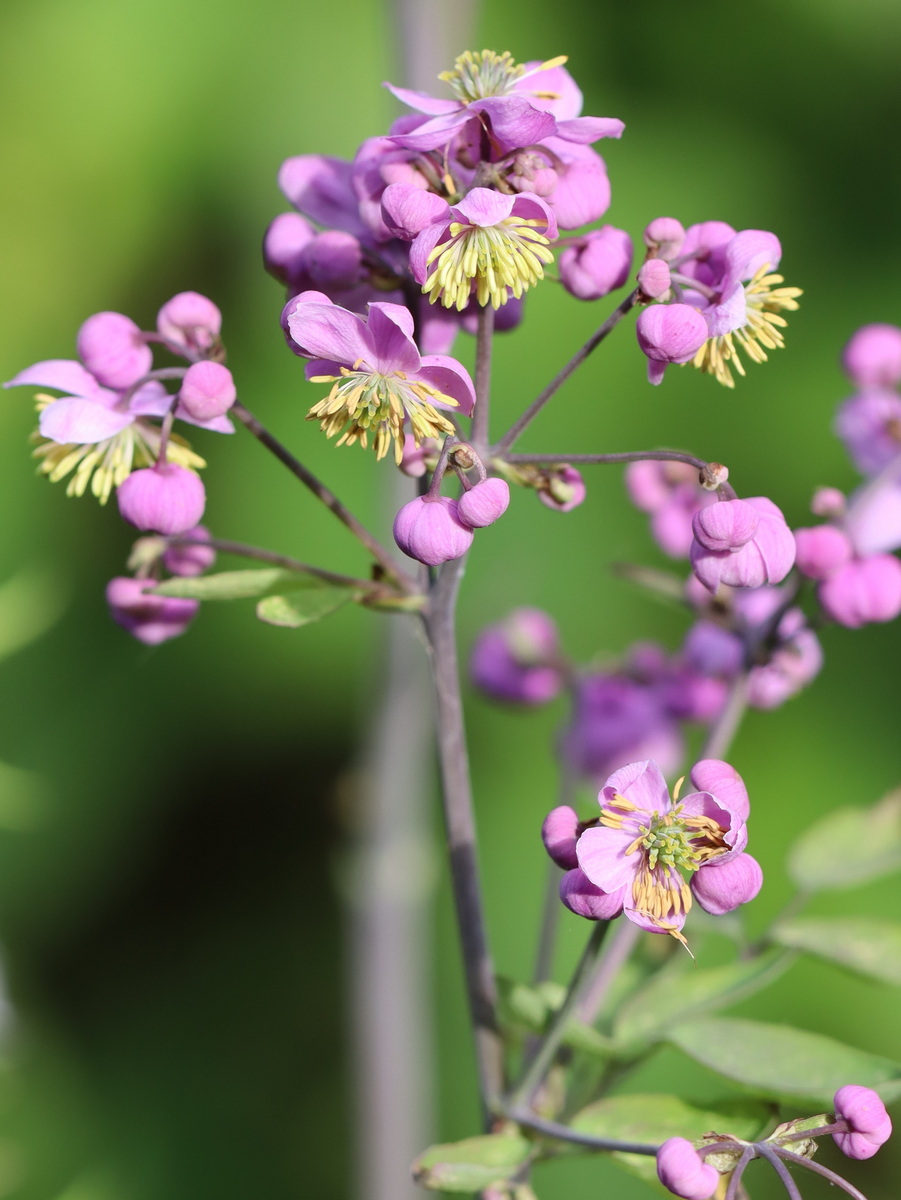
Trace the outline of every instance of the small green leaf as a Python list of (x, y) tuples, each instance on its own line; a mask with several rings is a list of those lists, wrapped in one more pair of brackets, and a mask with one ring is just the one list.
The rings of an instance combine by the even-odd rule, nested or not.
[(298, 590), (339, 590), (347, 594), (350, 584), (345, 589), (331, 582), (326, 582), (314, 575), (278, 568), (235, 570), (188, 578), (171, 578), (153, 588), (153, 594), (204, 601), (258, 598), (269, 595), (280, 595)]
[(762, 1096), (788, 1102), (799, 1102), (828, 1107), (832, 1104), (834, 1093), (842, 1085), (852, 1082), (873, 1088), (888, 1102), (901, 1094), (901, 1064), (841, 1043), (825, 1036), (785, 1026), (735, 1018), (714, 1018), (679, 1024), (667, 1032), (667, 1040), (700, 1063)]
[(483, 1189), (514, 1174), (529, 1158), (533, 1147), (531, 1142), (520, 1134), (512, 1130), (469, 1138), (459, 1142), (432, 1146), (415, 1160), (412, 1167), (413, 1177), (420, 1185), (433, 1190), (458, 1193), (469, 1193)]
[(663, 971), (654, 976), (641, 990), (623, 1004), (613, 1030), (613, 1038), (619, 1052), (636, 1055), (649, 1045), (664, 1038), (673, 1024), (704, 1012), (710, 1012), (737, 1002), (768, 985), (788, 967), (793, 957), (779, 950), (749, 960), (709, 969), (696, 969), (692, 964), (684, 965), (679, 961), (677, 972)]
[(348, 603), (351, 597), (346, 589), (334, 588), (317, 588), (293, 593), (289, 596), (279, 595), (266, 596), (257, 603), (256, 614), (259, 619), (270, 624), (283, 627), (297, 628), (320, 619)]
[(889, 794), (871, 809), (844, 808), (833, 811), (806, 831), (796, 843), (789, 857), (788, 868), (795, 883), (806, 891), (834, 890), (851, 887), (894, 871), (901, 867), (901, 788)]
[[(767, 1107), (752, 1101), (728, 1101), (700, 1108), (674, 1096), (663, 1094), (633, 1094), (606, 1098), (590, 1105), (575, 1115), (570, 1123), (574, 1130), (594, 1136), (657, 1146), (672, 1136), (681, 1136), (693, 1141), (709, 1131), (731, 1134), (740, 1138), (752, 1140), (763, 1130), (769, 1119)], [(648, 1181), (657, 1181), (655, 1157), (616, 1151), (611, 1157), (628, 1171)]]
[(838, 918), (798, 918), (777, 923), (770, 936), (777, 944), (809, 953), (858, 973), (890, 984), (901, 985), (901, 923), (877, 917), (842, 917)]

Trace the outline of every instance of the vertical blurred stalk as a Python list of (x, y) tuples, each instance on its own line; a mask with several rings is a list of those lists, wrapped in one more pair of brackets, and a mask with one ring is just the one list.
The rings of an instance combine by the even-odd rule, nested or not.
[[(431, 690), (425, 654), (416, 637), (416, 621), (397, 617), (385, 619), (386, 633), (379, 650), (372, 693), (379, 697), (371, 712), (368, 743), (362, 764), (362, 815), (361, 842), (353, 890), (359, 901), (354, 912), (350, 975), (351, 1013), (354, 1024), (353, 1063), (356, 1083), (358, 1195), (362, 1200), (415, 1200), (422, 1195), (410, 1177), (410, 1162), (431, 1141), (434, 1068), (430, 1034), (429, 951), (427, 925), (428, 868), (431, 858), (428, 799), (431, 795)], [(391, 0), (387, 14), (398, 36), (402, 83), (418, 90), (433, 90), (436, 76), (466, 47), (476, 0)], [(409, 480), (392, 471), (385, 502), (390, 520), (409, 496)]]

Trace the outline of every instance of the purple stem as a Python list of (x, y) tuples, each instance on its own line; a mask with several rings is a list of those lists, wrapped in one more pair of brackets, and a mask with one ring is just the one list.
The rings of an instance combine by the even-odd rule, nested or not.
[(195, 538), (182, 535), (165, 538), (167, 546), (175, 547), (196, 545), (209, 547), (219, 552), (232, 554), (261, 561), (293, 571), (311, 575), (338, 586), (353, 587), (369, 592), (380, 589), (373, 582), (324, 570), (283, 555), (250, 545), (223, 539), (211, 538)]
[[(791, 1200), (803, 1200), (799, 1189), (786, 1166), (781, 1160), (778, 1154), (764, 1143), (756, 1143), (757, 1154), (768, 1161), (780, 1177)], [(803, 1160), (806, 1165), (807, 1160)]]
[(719, 716), (709, 729), (702, 747), (698, 754), (698, 761), (709, 758), (722, 759), (727, 752), (736, 734), (747, 707), (747, 695), (748, 675), (743, 672), (733, 681), (724, 707)]
[(562, 1141), (605, 1151), (616, 1151), (648, 1156), (655, 1156), (660, 1146), (643, 1143), (626, 1142), (580, 1133), (562, 1124), (541, 1118), (523, 1108), (509, 1107), (506, 1114), (509, 1118), (521, 1125)]
[(271, 451), (357, 538), (371, 554), (390, 579), (396, 580), (404, 592), (415, 593), (418, 589), (418, 583), (398, 566), (394, 558), (322, 482), (305, 467), (240, 403), (236, 401), (231, 411), (265, 447)]
[(781, 1148), (778, 1152), (781, 1158), (806, 1168), (824, 1177), (832, 1184), (839, 1187), (855, 1200), (867, 1200), (866, 1196), (853, 1185), (835, 1172), (814, 1160), (808, 1159)]
[(659, 450), (611, 453), (607, 454), (506, 454), (499, 452), (500, 442), (493, 452), (495, 457), (499, 457), (512, 464), (574, 463), (585, 464), (612, 464), (651, 460), (680, 462), (695, 467), (700, 471), (708, 465), (707, 460), (682, 452), (670, 450)]
[(600, 327), (577, 352), (506, 432), (493, 448), (495, 455), (502, 455), (513, 445), (515, 441), (562, 385), (638, 301), (641, 292), (637, 289), (628, 295)]

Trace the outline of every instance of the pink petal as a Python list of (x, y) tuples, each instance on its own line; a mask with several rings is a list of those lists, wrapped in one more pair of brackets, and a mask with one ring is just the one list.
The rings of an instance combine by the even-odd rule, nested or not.
[(397, 86), (385, 81), (383, 85), (401, 102), (418, 111), (435, 116), (459, 112), (463, 106), (459, 100), (434, 97), (426, 93)]
[(625, 851), (634, 839), (635, 833), (630, 829), (617, 830), (606, 827), (597, 827), (586, 830), (579, 838), (576, 849), (580, 869), (593, 884), (607, 892), (612, 892), (630, 886), (643, 861), (638, 851), (627, 856)]
[(450, 208), (451, 217), (462, 218), (464, 222), (481, 227), (490, 227), (496, 225), (511, 215), (516, 197), (481, 187), (475, 187), (456, 205)]
[(369, 365), (386, 375), (399, 371), (407, 373), (415, 372), (420, 364), (420, 356), (413, 340), (413, 316), (404, 306), (377, 302), (369, 305), (367, 329), (374, 356), (366, 358)]
[(741, 819), (746, 820), (749, 814), (749, 801), (746, 787), (741, 776), (730, 764), (718, 759), (704, 759), (695, 764), (691, 771), (690, 779), (693, 786), (702, 791), (708, 791), (728, 805)]
[(341, 159), (319, 155), (302, 155), (289, 158), (283, 163), (278, 176), (279, 187), (291, 203), (306, 216), (326, 227), (335, 228), (361, 236), (366, 232), (359, 218), (357, 199), (352, 186), (352, 164)]
[(367, 335), (366, 326), (362, 317), (332, 304), (324, 304), (313, 301), (305, 301), (300, 297), (290, 305), (286, 318), (287, 326), (291, 337), (306, 357), (331, 359), (348, 366), (360, 359), (368, 360), (373, 357), (371, 341)]
[(551, 114), (536, 108), (526, 100), (514, 94), (502, 97), (489, 97), (469, 104), (468, 113), (483, 112), (490, 123), (490, 136), (498, 151), (504, 153), (540, 142), (544, 138), (554, 135), (558, 123)]
[[(421, 367), (412, 377), (421, 379), (458, 401), (458, 407), (455, 411), (467, 416), (471, 415), (476, 401), (475, 391), (470, 376), (464, 367), (453, 358), (442, 355), (427, 355), (422, 358)], [(436, 402), (437, 407), (444, 407)]]
[(7, 387), (30, 385), (55, 389), (74, 396), (89, 397), (97, 396), (102, 390), (97, 380), (76, 360), (46, 360), (29, 366), (3, 385)]
[(743, 230), (735, 235), (726, 248), (723, 281), (723, 292), (729, 291), (737, 283), (751, 279), (760, 268), (768, 264), (771, 271), (778, 267), (781, 257), (781, 246), (778, 238), (768, 231), (756, 230)]
[(461, 127), (474, 118), (467, 109), (457, 109), (420, 124), (414, 131), (392, 135), (393, 143), (408, 149), (427, 151), (442, 148), (449, 143)]
[(40, 413), (39, 428), (42, 436), (62, 444), (88, 444), (100, 442), (114, 435), (129, 426), (134, 420), (133, 414), (112, 410), (92, 400), (68, 396), (49, 405)]
[(583, 144), (591, 144), (606, 137), (620, 138), (625, 128), (624, 122), (618, 119), (586, 116), (557, 122), (556, 136), (568, 141)]
[(623, 795), (640, 809), (648, 813), (657, 812), (668, 812), (672, 807), (668, 789), (660, 769), (652, 759), (631, 763), (616, 771), (607, 779), (599, 795), (599, 802), (603, 804), (612, 800), (614, 792)]

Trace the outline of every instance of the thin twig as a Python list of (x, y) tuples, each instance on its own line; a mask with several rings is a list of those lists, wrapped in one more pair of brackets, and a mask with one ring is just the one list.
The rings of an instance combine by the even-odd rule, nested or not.
[(512, 1120), (525, 1127), (559, 1140), (583, 1146), (600, 1151), (615, 1151), (655, 1157), (660, 1146), (643, 1143), (624, 1142), (581, 1133), (562, 1124), (541, 1118), (522, 1108), (511, 1107), (506, 1110), (506, 1115)]
[(219, 538), (193, 538), (181, 535), (164, 538), (168, 547), (195, 546), (206, 546), (219, 552), (232, 554), (261, 561), (296, 572), (312, 575), (336, 586), (352, 587), (371, 592), (376, 586), (372, 580), (365, 580), (324, 570), (283, 555), (250, 545)]
[(787, 1193), (791, 1200), (802, 1200), (801, 1192), (791, 1175), (786, 1165), (781, 1160), (778, 1154), (764, 1143), (757, 1143), (756, 1148), (757, 1154), (770, 1163), (779, 1176)]
[(852, 1184), (835, 1172), (814, 1160), (806, 1158), (781, 1148), (778, 1153), (780, 1157), (788, 1161), (804, 1167), (824, 1177), (831, 1183), (839, 1187), (855, 1200), (867, 1200), (866, 1196)]
[(586, 464), (613, 464), (647, 460), (680, 462), (695, 467), (700, 471), (708, 465), (707, 461), (687, 453), (671, 450), (620, 452), (605, 454), (516, 454), (499, 453), (496, 446), (493, 453), (507, 462), (513, 464), (573, 463)]
[(471, 432), (471, 440), (477, 455), (486, 459), (488, 451), (490, 384), (494, 318), (494, 309), (489, 305), (479, 308), (478, 317), (474, 384), (477, 399), (473, 413)]
[(437, 708), (437, 734), (445, 821), (457, 922), (462, 952), (469, 1009), (474, 1032), (481, 1097), (486, 1124), (490, 1124), (504, 1086), (503, 1048), (497, 1024), (497, 994), (479, 877), (474, 810), (459, 682), (455, 628), (456, 598), (466, 559), (462, 558), (446, 563), (437, 575), (425, 621), (431, 657)]
[(600, 327), (577, 352), (506, 432), (494, 447), (495, 454), (501, 455), (512, 446), (519, 436), (563, 384), (638, 301), (641, 292), (637, 289), (628, 295)]
[(230, 410), (265, 447), (271, 451), (357, 538), (368, 550), (390, 578), (395, 579), (405, 592), (412, 593), (418, 590), (418, 586), (413, 578), (400, 568), (394, 558), (321, 481), (301, 463), (240, 403), (236, 402)]
[(528, 1108), (550, 1069), (582, 993), (583, 986), (593, 966), (610, 923), (606, 921), (596, 922), (582, 956), (573, 974), (565, 998), (541, 1044), (537, 1053), (527, 1068), (521, 1080), (510, 1093), (509, 1102), (512, 1106)]

